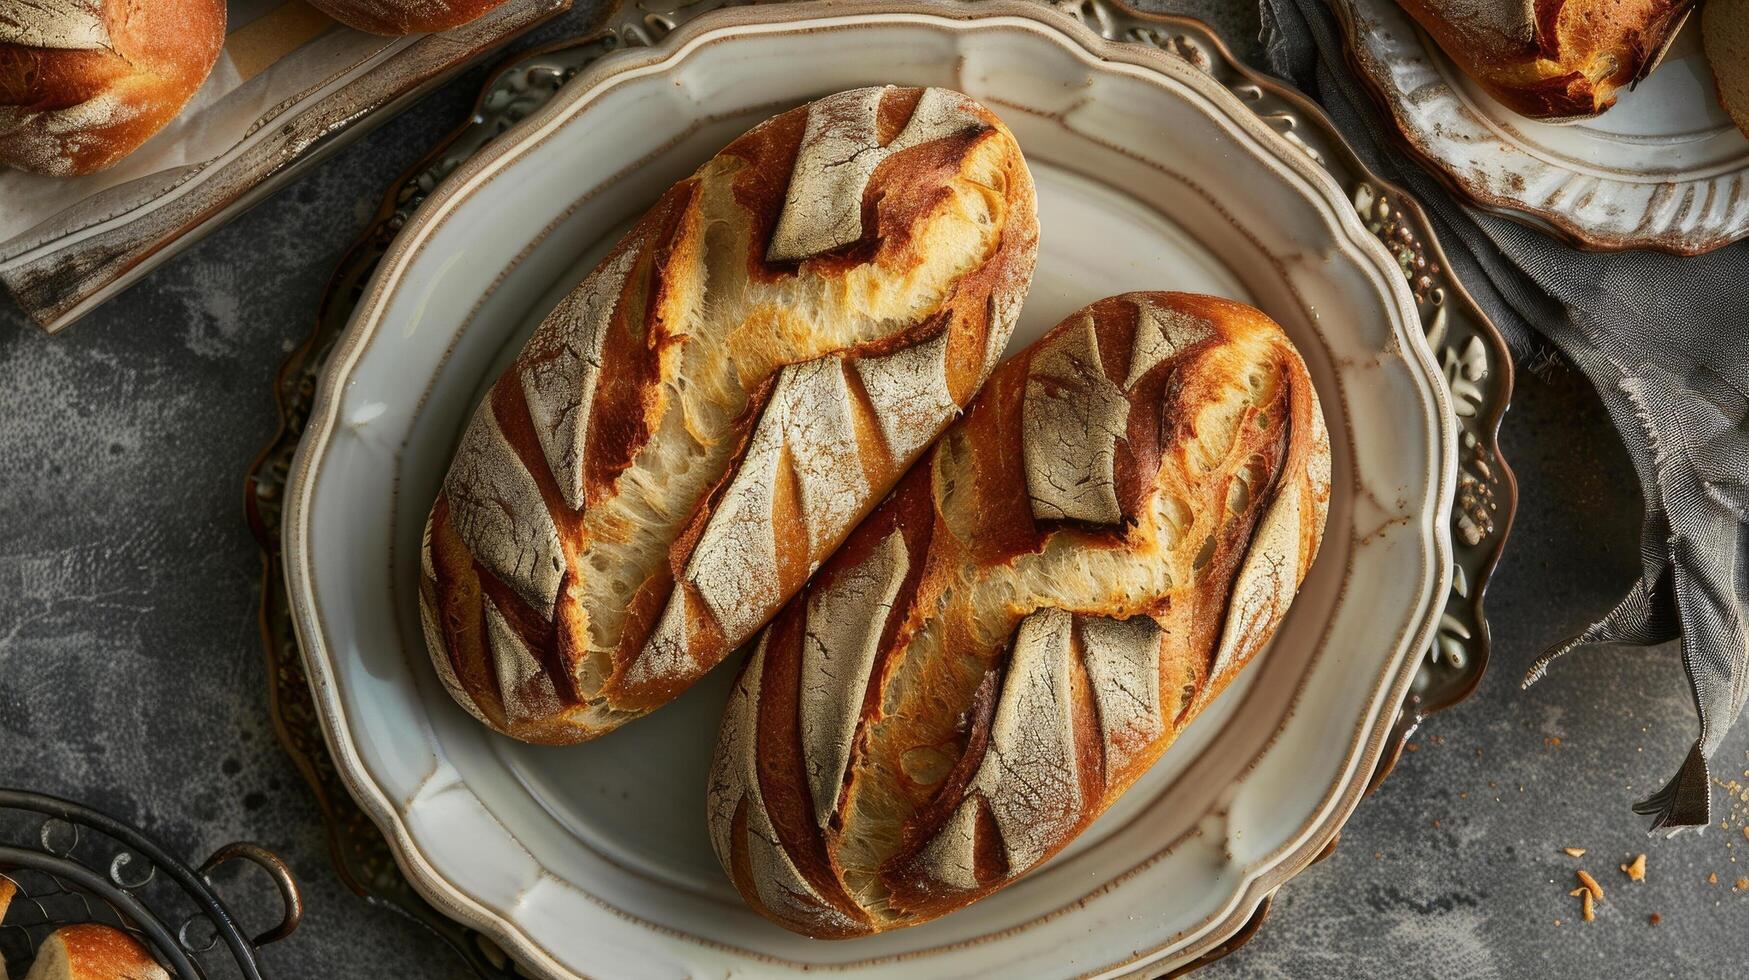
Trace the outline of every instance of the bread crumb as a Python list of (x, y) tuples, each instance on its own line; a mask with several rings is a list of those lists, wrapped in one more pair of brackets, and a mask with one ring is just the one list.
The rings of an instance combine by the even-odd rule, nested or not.
[(1597, 881), (1585, 870), (1579, 869), (1576, 873), (1579, 881), (1595, 899), (1601, 901), (1604, 897), (1603, 890)]
[(1653, 926), (1657, 926), (1661, 921), (1661, 914), (1654, 912), (1648, 916), (1648, 923)]
[(1577, 847), (1566, 847), (1561, 850), (1568, 855), (1576, 858), (1584, 856), (1586, 849)]
[(1749, 878), (1739, 877), (1735, 884), (1735, 890), (1749, 890)]
[(1716, 873), (1717, 872), (1708, 874), (1706, 881), (1709, 885), (1716, 885), (1718, 882), (1718, 877)]
[(1589, 890), (1582, 893), (1582, 906), (1581, 913), (1584, 921), (1594, 921), (1595, 917), (1593, 896)]
[(1631, 863), (1621, 865), (1621, 869), (1632, 881), (1643, 881), (1645, 877), (1646, 865), (1646, 855), (1642, 853), (1636, 856)]

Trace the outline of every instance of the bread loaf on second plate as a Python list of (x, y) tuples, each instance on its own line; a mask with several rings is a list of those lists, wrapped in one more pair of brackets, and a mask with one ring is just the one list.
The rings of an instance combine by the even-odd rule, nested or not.
[(592, 738), (673, 698), (761, 627), (971, 398), (1001, 354), (1031, 277), (1037, 241), (1033, 185), (1014, 137), (989, 110), (951, 90), (886, 87), (847, 91), (784, 113), (751, 130), (665, 194), (594, 271), (546, 318), (469, 422), (426, 527), (420, 595), (428, 646), (438, 672), (457, 701), (496, 730), (530, 741), (561, 743)]
[(1572, 118), (1593, 116), (1615, 105), (1618, 89), (1630, 85), (1652, 70), (1693, 0), (1397, 0), (1427, 31), (1454, 62), (1496, 99), (1514, 111), (1533, 118)]
[(761, 634), (730, 698), (710, 776), (708, 818), (716, 854), (747, 902), (773, 921), (813, 937), (846, 938), (924, 922), (997, 890), (1054, 855), (1108, 807), (1244, 667), (1280, 623), (1319, 546), (1328, 505), (1331, 459), (1318, 401), (1300, 357), (1276, 324), (1256, 309), (1222, 299), (1173, 293), (1133, 293), (1100, 301), (1078, 312), (996, 371), (980, 397)]
[(225, 38), (226, 5), (217, 0), (0, 0), (0, 164), (54, 176), (87, 174), (108, 167), (127, 155), (174, 118), (210, 73)]

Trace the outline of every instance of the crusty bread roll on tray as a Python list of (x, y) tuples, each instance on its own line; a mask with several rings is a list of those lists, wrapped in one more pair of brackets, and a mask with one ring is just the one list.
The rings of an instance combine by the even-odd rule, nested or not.
[(39, 947), (24, 980), (169, 980), (170, 975), (137, 940), (117, 928), (95, 923), (82, 923), (61, 927), (50, 934)]
[(1281, 621), (1318, 549), (1328, 508), (1332, 457), (1317, 397), (1300, 356), (1277, 325), (1254, 308), (1221, 299), (1175, 293), (1133, 293), (1094, 302), (998, 368), (977, 400), (760, 634), (730, 697), (708, 784), (709, 833), (719, 859), (750, 906), (789, 929), (819, 938), (853, 937), (925, 922), (1002, 888), (1063, 848), (1136, 780), (1257, 653)]
[(106, 168), (131, 152), (175, 117), (210, 73), (223, 45), (226, 23), (225, 0), (0, 0), (0, 164), (54, 176), (84, 175)]
[(1631, 85), (1651, 71), (1692, 7), (1694, 0), (1397, 0), (1461, 69), (1500, 103), (1525, 116), (1542, 119), (1569, 119), (1593, 116), (1615, 105), (1619, 89)]
[(846, 91), (784, 113), (750, 130), (666, 193), (586, 279), (542, 323), (469, 421), (427, 522), (419, 600), (428, 646), (438, 673), (456, 700), (494, 730), (534, 742), (580, 742), (610, 730), (672, 699), (755, 633), (972, 399), (1006, 344), (1033, 270), (1038, 234), (1032, 181), (1013, 135), (987, 108), (948, 90), (886, 87)]

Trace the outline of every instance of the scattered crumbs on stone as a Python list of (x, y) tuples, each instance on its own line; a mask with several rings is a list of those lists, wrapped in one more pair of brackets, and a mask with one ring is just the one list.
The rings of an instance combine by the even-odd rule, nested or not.
[(1411, 754), (1418, 752), (1420, 747), (1417, 743), (1411, 742), (1405, 744), (1404, 751)]
[(1562, 848), (1563, 852), (1569, 856), (1576, 858), (1582, 857), (1586, 852), (1586, 848), (1574, 847), (1567, 847)]
[(1554, 926), (1559, 927), (1562, 925), (1562, 920), (1557, 917), (1554, 921)]
[(1642, 853), (1638, 855), (1629, 863), (1621, 865), (1621, 870), (1633, 881), (1644, 881), (1646, 869), (1646, 855)]
[(1661, 914), (1654, 912), (1648, 916), (1648, 925), (1655, 926), (1659, 925), (1662, 920)]
[(1466, 800), (1470, 797), (1467, 791), (1461, 791), (1459, 794), (1459, 798), (1462, 800)]
[(1581, 884), (1596, 900), (1601, 901), (1604, 897), (1604, 893), (1599, 883), (1585, 869), (1577, 869), (1576, 874), (1578, 879)]
[(1709, 885), (1716, 885), (1718, 882), (1718, 876), (1716, 872), (1708, 874), (1706, 881)]
[(1545, 739), (1545, 747), (1552, 748), (1559, 748), (1561, 741), (1560, 737), (1556, 736), (1550, 736)]
[(1433, 829), (1441, 829), (1441, 822), (1438, 818), (1431, 821)]
[(1744, 877), (1740, 877), (1735, 881), (1734, 890), (1738, 891), (1749, 890), (1749, 878)]
[(1382, 852), (1375, 852), (1374, 856), (1375, 860), (1382, 860), (1383, 856)]
[(1581, 914), (1584, 921), (1594, 921), (1595, 917), (1593, 896), (1591, 892), (1588, 890), (1583, 892), (1581, 899)]

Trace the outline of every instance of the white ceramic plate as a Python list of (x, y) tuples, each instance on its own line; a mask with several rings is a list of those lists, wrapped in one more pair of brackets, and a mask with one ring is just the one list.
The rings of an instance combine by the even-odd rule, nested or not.
[(1617, 105), (1595, 118), (1564, 124), (1544, 123), (1515, 114), (1490, 97), (1452, 63), (1393, 0), (1339, 0), (1334, 5), (1345, 26), (1350, 55), (1362, 78), (1384, 102), (1403, 139), (1464, 199), (1563, 236), (1584, 247), (1608, 250), (1647, 248), (1695, 255), (1749, 236), (1749, 143), (1717, 103), (1696, 17), (1682, 31), (1656, 70), (1633, 90), (1620, 92)]
[[(295, 622), (336, 766), (394, 846), (408, 876), (444, 912), (488, 932), (539, 973), (561, 976), (779, 974), (824, 967), (882, 976), (1155, 974), (1215, 947), (1328, 843), (1358, 799), (1444, 601), (1451, 567), (1447, 520), (1455, 469), (1452, 414), (1398, 269), (1327, 175), (1197, 68), (1161, 52), (1108, 43), (1043, 7), (997, 3), (920, 8), (838, 3), (724, 11), (685, 27), (658, 48), (606, 59), (446, 182), (395, 241), (331, 361), (289, 483), (284, 555)], [(1038, 182), (1042, 241), (1038, 274), (1013, 343), (1016, 350), (1075, 308), (1104, 295), (1141, 287), (1203, 290), (1253, 301), (1280, 321), (1306, 354), (1331, 426), (1337, 481), (1322, 553), (1275, 644), (1115, 810), (1051, 865), (978, 905), (922, 927), (835, 945), (792, 936), (744, 909), (708, 851), (703, 812), (705, 769), (734, 664), (649, 718), (584, 747), (531, 747), (490, 734), (455, 706), (432, 675), (419, 633), (415, 586), (419, 532), (458, 433), (480, 392), (539, 319), (657, 194), (759, 118), (830, 91), (877, 82), (955, 86), (994, 107), (1018, 134)]]

